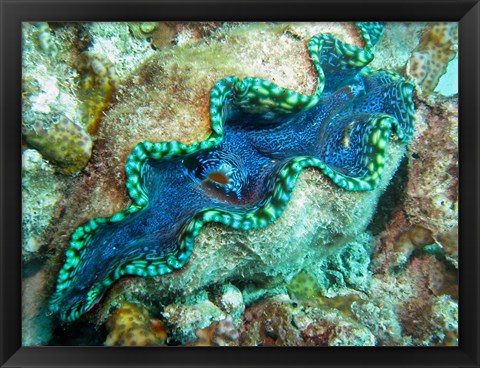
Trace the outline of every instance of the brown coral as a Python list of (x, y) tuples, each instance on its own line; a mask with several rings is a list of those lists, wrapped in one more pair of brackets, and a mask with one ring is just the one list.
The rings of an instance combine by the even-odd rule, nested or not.
[(292, 307), (290, 303), (276, 298), (270, 298), (247, 309), (245, 313), (245, 323), (239, 339), (242, 346), (298, 346), (302, 345), (303, 340), (299, 333), (300, 331), (293, 326), (291, 322), (292, 316)]
[(329, 342), (335, 331), (334, 326), (326, 321), (321, 320), (310, 323), (307, 328), (301, 331), (301, 337), (305, 342), (305, 346), (328, 346)]
[[(335, 308), (328, 305), (321, 305), (314, 307), (304, 304), (298, 304), (281, 295), (277, 295), (256, 304), (247, 309), (244, 316), (244, 324), (241, 330), (239, 341), (240, 346), (302, 346), (375, 345), (375, 338), (367, 328), (360, 325), (351, 318)], [(341, 303), (343, 309), (346, 305), (350, 306), (351, 297), (340, 297), (341, 301), (335, 301), (335, 304)]]
[(410, 145), (409, 174), (405, 189), (402, 207), (393, 212), (386, 230), (381, 234), (379, 251), (375, 256), (373, 271), (378, 272), (387, 272), (392, 265), (406, 262), (415, 248), (422, 248), (426, 245), (435, 243), (445, 251), (449, 263), (455, 266), (458, 262), (458, 192), (459, 188), (458, 173), (458, 111), (457, 98), (447, 98), (440, 96), (435, 96), (428, 104), (417, 101), (416, 117), (417, 121), (415, 138)]
[(458, 254), (458, 240), (456, 235), (458, 231), (458, 111), (456, 99), (448, 99), (438, 98), (434, 108), (421, 104), (417, 107), (419, 117), (418, 138), (412, 144), (411, 149), (414, 153), (415, 159), (411, 161), (410, 177), (407, 187), (407, 197), (405, 201), (405, 212), (407, 219), (410, 223), (417, 223), (432, 231), (434, 240), (443, 247), (454, 263)]
[[(458, 279), (455, 271), (447, 269), (444, 264), (433, 256), (430, 255), (419, 258), (413, 258), (408, 267), (405, 275), (400, 277), (400, 281), (406, 282), (408, 279), (412, 286), (412, 293), (399, 312), (399, 316), (401, 320), (404, 334), (412, 336), (418, 343), (439, 335), (438, 331), (446, 328), (435, 321), (433, 315), (434, 313), (432, 309), (441, 298), (458, 299)], [(435, 344), (441, 344), (441, 341), (431, 341)], [(441, 295), (449, 295), (444, 297)]]

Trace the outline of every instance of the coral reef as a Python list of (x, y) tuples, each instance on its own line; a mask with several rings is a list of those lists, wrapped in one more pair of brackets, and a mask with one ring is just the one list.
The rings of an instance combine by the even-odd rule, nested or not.
[(143, 306), (125, 303), (114, 311), (107, 322), (107, 326), (109, 333), (105, 342), (105, 346), (162, 346), (167, 338), (167, 334), (163, 322), (159, 319), (154, 319), (150, 318), (149, 313)]
[[(92, 147), (92, 140), (85, 132), (79, 118), (78, 111), (80, 105), (72, 90), (76, 73), (67, 61), (71, 55), (71, 46), (63, 46), (60, 37), (55, 37), (53, 31), (47, 23), (38, 23), (34, 25), (27, 23), (23, 23), (23, 56), (22, 91), (23, 95), (22, 118), (22, 131), (25, 142), (31, 146), (39, 150), (44, 158), (54, 163), (57, 171), (67, 174), (75, 173), (84, 167), (90, 158)], [(70, 34), (65, 37), (73, 36)]]
[(412, 143), (410, 148), (412, 159), (409, 164), (409, 170), (410, 174), (405, 184), (402, 207), (395, 211), (381, 237), (381, 246), (373, 261), (375, 271), (384, 268), (382, 272), (393, 267), (404, 265), (410, 258), (413, 252), (418, 252), (430, 245), (436, 245), (449, 265), (458, 267), (458, 106), (456, 97), (447, 98), (440, 96), (431, 97), (431, 103), (418, 103), (417, 114), (417, 138)]
[[(177, 24), (173, 22), (146, 24), (136, 35), (128, 23), (50, 23), (24, 24), (23, 131), (46, 130), (64, 117), (87, 133), (88, 125), (81, 88), (82, 78), (98, 87), (105, 69), (113, 68), (118, 82), (107, 106), (99, 110), (92, 156), (79, 176), (55, 175), (60, 169), (40, 151), (24, 150), (24, 199), (23, 256), (23, 345), (103, 343), (105, 322), (120, 334), (111, 309), (133, 304), (140, 329), (134, 331), (139, 343), (158, 332), (160, 344), (176, 345), (241, 346), (263, 345), (322, 346), (344, 345), (409, 346), (458, 346), (458, 99), (435, 93), (414, 94), (416, 126), (408, 151), (393, 143), (388, 149), (379, 189), (369, 192), (344, 192), (313, 168), (304, 170), (280, 219), (265, 228), (247, 233), (218, 224), (207, 224), (197, 239), (194, 253), (183, 269), (158, 277), (123, 277), (110, 288), (104, 299), (74, 324), (61, 324), (47, 309), (47, 298), (52, 291), (73, 228), (93, 218), (111, 216), (129, 206), (124, 168), (133, 147), (141, 141), (179, 141), (187, 145), (204, 140), (210, 134), (208, 87), (228, 75), (256, 76), (308, 96), (316, 92), (316, 76), (304, 44), (317, 33), (334, 33), (337, 39), (364, 49), (366, 45), (353, 23)], [(421, 36), (431, 31), (430, 24), (416, 23), (387, 23), (370, 66), (374, 69), (387, 69), (403, 75), (413, 51), (422, 43)], [(25, 138), (23, 149), (30, 147)]]
[[(379, 343), (389, 345), (440, 345), (444, 344), (443, 340), (449, 338), (447, 343), (454, 344), (456, 340), (458, 325), (454, 320), (447, 326), (438, 322), (433, 316), (433, 308), (438, 312), (440, 300), (448, 299), (450, 303), (443, 305), (453, 316), (458, 314), (458, 276), (457, 271), (452, 263), (448, 261), (442, 248), (437, 243), (429, 244), (433, 240), (432, 233), (424, 228), (417, 226), (398, 236), (400, 245), (387, 252), (383, 249), (375, 256), (373, 263), (375, 272), (369, 292), (374, 296), (367, 305), (370, 309), (356, 308), (356, 314), (360, 321), (369, 325), (369, 320), (374, 321), (373, 325), (381, 329), (376, 333), (379, 337)], [(371, 318), (376, 309), (378, 315)]]
[(447, 295), (445, 295), (435, 299), (431, 309), (433, 325), (433, 331), (430, 336), (427, 336), (425, 345), (431, 345), (432, 342), (436, 343), (441, 346), (458, 346), (458, 302)]
[(93, 22), (83, 24), (83, 28), (84, 38), (91, 40), (87, 48), (80, 51), (88, 51), (95, 59), (99, 59), (105, 67), (112, 65), (114, 66), (114, 74), (118, 80), (124, 82), (129, 78), (135, 75), (138, 68), (155, 53), (149, 44), (137, 39), (130, 34), (129, 22)]
[(381, 299), (370, 300), (362, 303), (353, 303), (351, 307), (352, 314), (361, 326), (368, 329), (375, 338), (375, 345), (380, 346), (392, 346), (405, 345), (403, 341), (403, 333), (401, 323), (399, 322), (395, 307), (395, 303), (388, 298), (384, 297), (383, 300)]
[(437, 235), (451, 231), (458, 226), (458, 103), (457, 98), (446, 99), (439, 96), (433, 105), (419, 104), (418, 109), (419, 122), (417, 131), (418, 137), (412, 144), (410, 149), (415, 158), (411, 163), (409, 181), (407, 185), (408, 196), (405, 201), (405, 210), (410, 222), (415, 222), (423, 224)]
[[(245, 313), (245, 322), (240, 331), (239, 346), (364, 346), (375, 345), (375, 338), (370, 331), (336, 309), (323, 306), (319, 308), (293, 302), (285, 295), (269, 298), (248, 308)], [(338, 306), (350, 308), (350, 303), (338, 303)]]
[[(120, 77), (126, 77), (147, 55), (148, 47), (138, 45), (130, 36), (127, 25), (120, 23), (106, 23), (101, 26), (97, 23), (73, 24), (40, 22), (35, 24), (23, 23), (23, 112), (22, 131), (25, 142), (40, 151), (43, 157), (55, 164), (56, 170), (65, 174), (73, 174), (84, 168), (91, 157), (93, 141), (91, 136), (96, 134), (99, 122), (103, 117), (105, 112), (111, 105)], [(136, 55), (127, 57), (133, 49), (137, 51)], [(128, 51), (123, 45), (130, 42)], [(122, 61), (116, 65), (117, 58)], [(144, 49), (141, 53), (140, 47)]]
[(412, 283), (412, 288), (408, 298), (403, 299), (403, 307), (399, 312), (399, 319), (401, 323), (404, 335), (412, 337), (412, 345), (443, 345), (443, 341), (448, 334), (454, 334), (458, 336), (458, 302), (453, 298), (458, 298), (458, 279), (444, 269), (443, 264), (432, 256), (413, 259), (404, 274), (400, 276), (398, 283), (403, 284)]
[[(410, 147), (412, 159), (409, 164), (409, 175), (402, 194), (402, 207), (394, 211), (384, 230), (379, 236), (379, 247), (372, 260), (372, 270), (380, 278), (390, 279), (389, 274), (402, 275), (403, 288), (408, 287), (415, 290), (420, 282), (423, 287), (417, 294), (441, 297), (445, 294), (456, 300), (458, 296), (458, 140), (458, 101), (456, 97), (447, 98), (433, 94), (426, 102), (419, 102), (417, 106), (417, 123), (416, 137)], [(436, 298), (425, 298), (409, 303), (408, 311), (404, 318), (408, 326), (413, 314), (423, 315), (425, 309), (430, 310)], [(424, 336), (413, 336), (413, 344), (435, 344), (428, 337), (430, 329), (424, 329)], [(427, 324), (431, 314), (421, 320)], [(420, 269), (417, 274), (414, 269)], [(450, 335), (455, 333), (449, 330)]]

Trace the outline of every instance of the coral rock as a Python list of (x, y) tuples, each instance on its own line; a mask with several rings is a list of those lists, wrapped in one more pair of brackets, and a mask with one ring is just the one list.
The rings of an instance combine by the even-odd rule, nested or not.
[(243, 315), (245, 308), (242, 292), (236, 287), (230, 284), (227, 284), (222, 287), (222, 293), (218, 300), (217, 304), (226, 314), (231, 316), (236, 319)]
[(47, 302), (49, 282), (48, 273), (44, 269), (23, 280), (22, 285), (22, 346), (40, 346), (48, 344), (55, 326), (53, 316), (47, 311)]
[(171, 335), (172, 338), (182, 343), (195, 340), (197, 330), (204, 329), (211, 325), (212, 322), (221, 320), (225, 318), (225, 315), (218, 307), (208, 300), (203, 300), (192, 305), (184, 304), (171, 304), (167, 306), (162, 314), (168, 324)]
[(54, 215), (55, 207), (62, 196), (62, 191), (63, 185), (54, 174), (54, 169), (36, 150), (28, 149), (22, 153), (22, 227), (23, 234), (22, 239), (22, 255), (25, 262), (36, 256), (41, 247), (47, 244), (46, 232)]
[(237, 329), (234, 324), (231, 316), (227, 315), (226, 317), (218, 322), (214, 322), (207, 328), (203, 329), (199, 329), (196, 331), (197, 339), (190, 345), (197, 346), (235, 346), (239, 344), (235, 341), (239, 338), (239, 334)]

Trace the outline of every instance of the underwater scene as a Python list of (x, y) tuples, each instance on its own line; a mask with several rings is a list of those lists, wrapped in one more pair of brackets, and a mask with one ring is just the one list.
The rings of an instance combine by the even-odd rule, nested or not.
[(22, 341), (24, 346), (458, 346), (458, 24), (425, 22), (336, 22), (332, 23), (274, 22), (126, 22), (114, 23), (34, 22), (22, 24)]

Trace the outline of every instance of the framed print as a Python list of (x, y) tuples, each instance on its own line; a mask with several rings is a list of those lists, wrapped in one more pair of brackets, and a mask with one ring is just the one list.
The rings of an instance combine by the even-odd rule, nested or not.
[(334, 3), (322, 2), (178, 2), (3, 2), (2, 49), (2, 233), (1, 367), (86, 366), (327, 366), (478, 366), (478, 178), (479, 4), (474, 1)]

